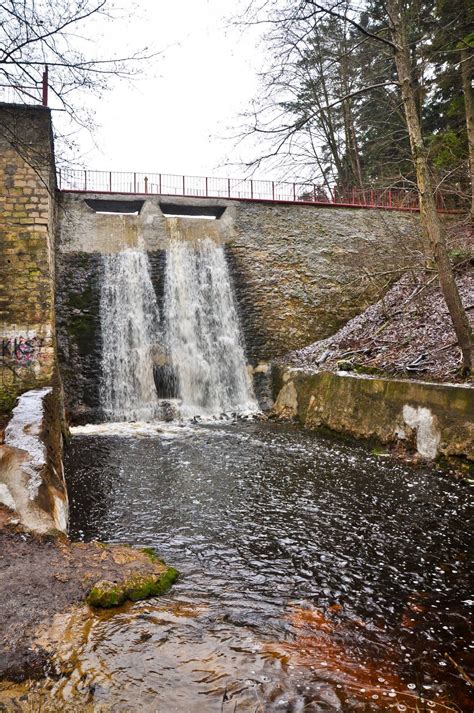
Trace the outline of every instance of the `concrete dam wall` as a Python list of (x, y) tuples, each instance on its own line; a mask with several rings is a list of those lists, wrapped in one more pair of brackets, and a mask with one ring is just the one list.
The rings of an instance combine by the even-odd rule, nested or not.
[[(163, 307), (166, 254), (171, 239), (169, 215), (180, 215), (184, 240), (195, 241), (207, 236), (223, 245), (236, 293), (248, 364), (253, 371), (257, 393), (264, 401), (268, 383), (267, 364), (273, 358), (329, 335), (375, 300), (402, 267), (410, 264), (410, 252), (419, 247), (418, 215), (377, 210), (328, 207), (160, 196), (134, 196), (74, 193), (58, 194), (58, 223), (56, 253), (56, 306), (59, 361), (64, 382), (68, 411), (77, 422), (100, 419), (99, 380), (103, 350), (114, 349), (113, 339), (104, 344), (100, 318), (100, 293), (103, 276), (103, 256), (121, 251), (128, 247), (140, 247), (147, 252), (152, 280), (160, 311)], [(215, 220), (198, 220), (196, 216), (205, 214)]]

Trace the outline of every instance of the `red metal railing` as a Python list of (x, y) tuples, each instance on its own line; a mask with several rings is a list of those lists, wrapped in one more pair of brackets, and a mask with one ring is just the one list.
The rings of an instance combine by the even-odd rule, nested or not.
[(9, 84), (0, 84), (0, 102), (9, 103), (35, 105), (40, 104), (43, 106), (48, 106), (48, 68), (46, 65), (43, 72), (41, 83), (31, 85)]
[[(216, 198), (225, 198), (229, 199), (344, 206), (414, 211), (419, 210), (418, 195), (415, 191), (401, 188), (334, 188), (332, 191), (312, 183), (292, 183), (279, 181), (188, 176), (157, 173), (150, 173), (95, 171), (76, 169), (60, 169), (58, 173), (58, 188), (63, 191), (98, 193), (149, 194), (172, 196)], [(456, 212), (459, 208), (453, 195), (440, 193), (436, 196), (438, 210), (445, 212)]]

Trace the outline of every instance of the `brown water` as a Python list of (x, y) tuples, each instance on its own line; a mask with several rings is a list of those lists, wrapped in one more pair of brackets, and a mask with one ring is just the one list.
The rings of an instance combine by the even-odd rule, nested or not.
[(75, 435), (65, 457), (71, 503), (72, 537), (151, 546), (183, 573), (168, 596), (90, 617), (79, 611), (75, 622), (58, 635), (70, 667), (69, 675), (48, 682), (50, 701), (68, 701), (80, 710), (147, 711), (211, 712), (230, 711), (298, 711), (474, 710), (469, 686), (459, 669), (469, 670), (469, 613), (472, 603), (468, 588), (468, 492), (466, 486), (431, 470), (406, 466), (386, 457), (374, 455), (364, 446), (334, 440), (292, 428), (256, 422), (176, 427), (155, 436)]

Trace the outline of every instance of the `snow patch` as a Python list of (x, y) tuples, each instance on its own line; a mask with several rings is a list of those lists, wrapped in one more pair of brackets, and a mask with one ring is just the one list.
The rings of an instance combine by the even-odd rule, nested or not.
[(436, 457), (441, 437), (439, 432), (436, 427), (435, 420), (430, 410), (425, 407), (413, 407), (406, 404), (403, 408), (403, 417), (406, 423), (410, 428), (415, 429), (417, 434), (416, 445), (418, 453), (423, 457), (430, 460)]
[(18, 402), (12, 413), (12, 417), (5, 430), (4, 444), (20, 449), (28, 453), (29, 458), (23, 462), (23, 470), (29, 477), (27, 488), (29, 499), (35, 499), (42, 481), (41, 470), (46, 464), (47, 455), (45, 446), (40, 437), (43, 420), (43, 399), (53, 390), (50, 386), (29, 391), (19, 397)]

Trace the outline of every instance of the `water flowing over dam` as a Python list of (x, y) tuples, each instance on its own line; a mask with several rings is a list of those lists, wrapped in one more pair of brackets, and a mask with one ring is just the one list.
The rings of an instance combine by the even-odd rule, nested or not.
[[(116, 254), (103, 256), (104, 271), (101, 292), (102, 364), (101, 397), (106, 421), (148, 421), (159, 420), (171, 393), (179, 398), (173, 400), (175, 414), (185, 418), (236, 413), (251, 413), (258, 410), (246, 364), (237, 311), (223, 247), (207, 236), (193, 242), (182, 238), (179, 219), (171, 218), (170, 225), (172, 239), (166, 255), (165, 295), (162, 320), (150, 272), (150, 265), (146, 252), (136, 249), (127, 249)], [(166, 393), (158, 392), (153, 369), (161, 371)]]
[(100, 307), (103, 349), (102, 360), (101, 398), (106, 421), (149, 421), (158, 416), (159, 406), (153, 373), (153, 352), (159, 348), (160, 334), (160, 317), (155, 292), (151, 281), (147, 255), (144, 251), (128, 249), (117, 254), (104, 256)]
[(179, 383), (179, 393), (182, 400), (182, 416), (208, 415), (236, 412), (253, 412), (258, 408), (247, 371), (237, 312), (223, 247), (208, 238), (194, 242), (180, 240), (179, 219), (174, 217), (172, 230), (173, 238), (167, 255), (165, 294), (166, 331), (171, 362)]

